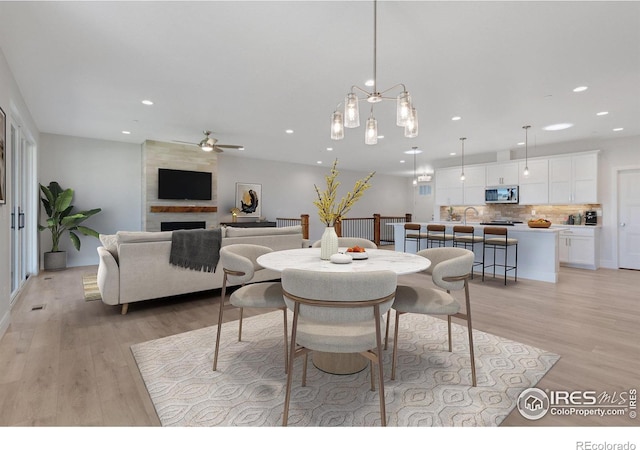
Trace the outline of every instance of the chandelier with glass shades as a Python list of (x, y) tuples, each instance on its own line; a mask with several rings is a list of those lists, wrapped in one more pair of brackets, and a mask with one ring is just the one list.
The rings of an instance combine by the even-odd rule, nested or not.
[[(339, 140), (344, 138), (344, 128), (355, 128), (360, 125), (359, 102), (364, 100), (371, 104), (370, 115), (366, 122), (365, 133), (365, 143), (369, 145), (377, 144), (378, 138), (378, 132), (377, 121), (373, 114), (374, 105), (385, 100), (396, 100), (397, 108), (397, 114), (396, 125), (404, 128), (404, 136), (411, 138), (418, 136), (418, 117), (410, 95), (403, 83), (398, 84), (381, 92), (377, 90), (377, 0), (374, 0), (374, 44), (372, 92), (355, 85), (352, 86), (343, 103), (339, 103), (331, 118), (331, 139)], [(403, 90), (396, 97), (385, 96), (390, 92), (399, 88)], [(344, 103), (344, 111), (339, 109)]]

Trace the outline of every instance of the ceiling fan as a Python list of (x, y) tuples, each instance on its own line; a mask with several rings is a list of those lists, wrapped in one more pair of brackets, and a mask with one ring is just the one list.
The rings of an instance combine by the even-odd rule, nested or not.
[(177, 141), (173, 142), (181, 143), (198, 146), (201, 149), (206, 152), (216, 151), (217, 153), (221, 153), (225, 150), (222, 149), (242, 149), (243, 151), (244, 147), (239, 145), (229, 145), (217, 144), (218, 139), (211, 137), (212, 131), (203, 131), (205, 137), (198, 143), (193, 142)]

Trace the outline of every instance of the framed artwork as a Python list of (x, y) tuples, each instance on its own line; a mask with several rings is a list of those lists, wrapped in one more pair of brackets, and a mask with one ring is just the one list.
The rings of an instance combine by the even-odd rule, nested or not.
[(0, 107), (0, 204), (5, 204), (6, 202), (6, 144), (6, 116), (3, 110)]
[(261, 214), (262, 199), (261, 192), (261, 184), (249, 183), (244, 183), (236, 182), (236, 206), (240, 211), (237, 217), (252, 217), (259, 218)]

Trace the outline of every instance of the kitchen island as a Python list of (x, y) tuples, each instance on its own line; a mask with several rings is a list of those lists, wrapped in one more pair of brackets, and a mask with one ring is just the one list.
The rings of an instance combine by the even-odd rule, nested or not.
[[(557, 283), (559, 274), (559, 232), (568, 228), (559, 225), (548, 228), (531, 228), (526, 224), (518, 224), (504, 227), (508, 229), (508, 237), (518, 239), (518, 278)], [(394, 227), (395, 251), (404, 251), (404, 223), (396, 223), (387, 225)], [(430, 223), (446, 225), (446, 234), (453, 234), (453, 226), (463, 224), (459, 222), (430, 222)], [(477, 222), (467, 222), (467, 225), (475, 227), (476, 235), (482, 236), (482, 231), (485, 227), (498, 225), (482, 225)], [(481, 242), (473, 247), (476, 255), (476, 261), (482, 261), (483, 246)], [(406, 241), (406, 252), (415, 253), (417, 247), (415, 241)], [(510, 247), (507, 263), (513, 265), (515, 258), (515, 250)], [(486, 251), (487, 266), (493, 263), (493, 251)], [(420, 223), (422, 232), (426, 233), (426, 227), (429, 223)], [(504, 261), (503, 252), (498, 252), (500, 265)], [(493, 275), (493, 268), (487, 270), (485, 277)], [(475, 274), (482, 271), (482, 267), (478, 265), (475, 269)], [(421, 250), (426, 248), (426, 238), (420, 246)], [(497, 268), (496, 277), (498, 277), (499, 268)], [(447, 245), (453, 245), (449, 241)]]

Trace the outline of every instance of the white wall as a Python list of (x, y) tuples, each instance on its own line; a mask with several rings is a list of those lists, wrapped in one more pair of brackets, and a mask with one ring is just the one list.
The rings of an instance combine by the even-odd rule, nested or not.
[[(141, 230), (142, 177), (141, 154), (141, 145), (49, 134), (42, 133), (41, 138), (39, 156), (39, 183), (46, 185), (55, 180), (64, 188), (72, 188), (75, 192), (73, 203), (77, 210), (101, 208), (101, 212), (87, 220), (83, 224), (103, 234), (112, 234), (119, 230)], [(66, 235), (62, 240), (60, 248), (68, 251), (68, 266), (97, 265), (99, 261), (96, 249), (100, 244), (99, 240), (89, 236), (80, 235), (81, 243), (81, 251), (77, 252)], [(40, 235), (40, 254), (51, 250), (51, 240), (49, 231), (42, 231)], [(46, 217), (42, 207), (40, 223), (44, 223)]]
[[(310, 215), (310, 240), (319, 240), (325, 228), (318, 217), (313, 201), (317, 198), (314, 187), (315, 183), (321, 191), (325, 189), (325, 176), (329, 174), (332, 161), (320, 166), (311, 166), (295, 164), (288, 164), (235, 157), (223, 152), (218, 157), (218, 214), (220, 222), (231, 222), (231, 216), (229, 212), (235, 202), (235, 182), (262, 183), (262, 216), (272, 221), (279, 217), (294, 218), (306, 213)], [(371, 217), (375, 213), (401, 216), (412, 211), (412, 197), (407, 178), (377, 174), (371, 179), (371, 186), (349, 212), (346, 217)], [(341, 184), (338, 190), (338, 200), (351, 190), (356, 180), (364, 177), (368, 173), (342, 170), (338, 161), (339, 180)]]

